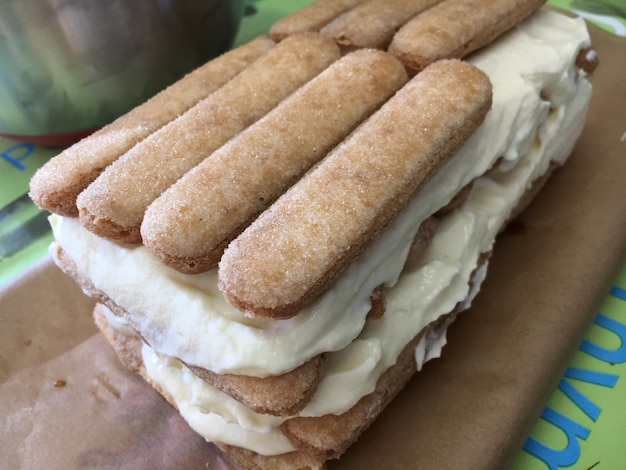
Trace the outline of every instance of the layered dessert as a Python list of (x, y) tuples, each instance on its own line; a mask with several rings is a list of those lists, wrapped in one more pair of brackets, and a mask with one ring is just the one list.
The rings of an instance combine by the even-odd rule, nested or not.
[[(233, 80), (249, 84), (256, 61), (266, 60), (259, 69), (304, 61), (310, 69), (292, 80), (290, 88), (217, 137), (201, 137), (211, 145), (186, 147), (186, 139), (197, 140), (202, 133), (193, 123), (203, 119), (206, 135), (233, 106), (216, 104), (232, 95), (212, 89), (188, 111), (159, 128), (95, 172), (70, 202), (75, 211), (50, 210), (55, 239), (50, 251), (56, 263), (99, 303), (94, 312), (95, 320), (124, 363), (157, 389), (201, 436), (219, 446), (244, 468), (323, 468), (327, 460), (340, 457), (428, 359), (438, 358), (446, 342), (446, 328), (479, 292), (498, 233), (529, 202), (555, 169), (565, 163), (584, 125), (592, 88), (586, 74), (595, 60), (584, 21), (544, 9), (526, 13), (496, 39), (459, 59), (437, 58), (417, 70), (392, 53), (360, 47), (333, 51), (332, 39), (314, 31), (288, 33), (221, 86), (234, 89)], [(30, 186), (34, 201), (42, 204), (51, 170), (44, 167)], [(171, 161), (187, 147), (196, 155), (173, 171)], [(284, 63), (275, 50), (287, 50), (290, 40), (295, 50)], [(286, 73), (282, 68), (267, 83)]]

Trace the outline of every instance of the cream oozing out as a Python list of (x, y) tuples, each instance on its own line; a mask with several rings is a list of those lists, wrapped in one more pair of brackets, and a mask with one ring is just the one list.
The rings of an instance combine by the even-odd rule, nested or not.
[[(194, 276), (182, 275), (158, 263), (144, 248), (117, 245), (98, 238), (83, 229), (76, 220), (53, 216), (51, 220), (57, 242), (95, 285), (133, 315), (128, 320), (147, 340), (156, 352), (145, 350), (147, 373), (175, 399), (184, 417), (205, 438), (247, 447), (262, 453), (281, 453), (290, 448), (276, 432), (277, 418), (254, 413), (223, 394), (200, 391), (208, 387), (167, 355), (214, 371), (263, 375), (291, 369), (320, 352), (329, 351), (324, 378), (301, 416), (314, 416), (345, 411), (373, 389), (380, 374), (393, 363), (401, 350), (423, 327), (475, 293), (470, 291), (469, 280), (481, 253), (490, 250), (498, 230), (532, 180), (545, 172), (551, 160), (564, 161), (582, 127), (591, 90), (582, 73), (572, 66), (578, 50), (590, 45), (584, 22), (543, 10), (483, 51), (474, 55), (470, 60), (489, 75), (494, 86), (494, 105), (482, 126), (362, 258), (348, 268), (332, 289), (294, 319), (275, 321), (249, 319), (226, 303), (216, 287), (216, 271)], [(446, 203), (462, 186), (475, 179), (474, 188), (462, 207), (440, 221), (435, 238), (412, 271), (400, 274), (411, 241), (420, 222)], [(365, 322), (371, 291), (381, 283), (387, 286), (386, 311), (381, 319)], [(487, 177), (480, 177), (503, 155), (505, 163)], [(180, 384), (194, 384), (195, 395), (190, 398), (189, 389)], [(427, 352), (416, 351), (417, 358), (428, 358)], [(209, 425), (202, 416), (211, 416)]]

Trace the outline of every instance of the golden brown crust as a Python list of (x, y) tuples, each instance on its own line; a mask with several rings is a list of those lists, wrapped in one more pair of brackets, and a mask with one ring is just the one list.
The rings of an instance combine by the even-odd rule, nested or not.
[(440, 2), (441, 0), (369, 0), (342, 14), (321, 29), (320, 33), (335, 40), (343, 51), (350, 51), (364, 47), (382, 49), (386, 49), (398, 29), (416, 15)]
[(65, 216), (77, 216), (76, 199), (79, 193), (91, 183), (106, 167), (134, 145), (156, 130), (172, 120), (225, 83), (273, 46), (274, 42), (266, 37), (260, 37), (244, 45), (206, 63), (144, 103), (53, 158), (37, 171), (30, 183), (30, 196), (40, 208)]
[(336, 17), (341, 14), (366, 0), (318, 0), (282, 18), (272, 25), (270, 29), (270, 36), (276, 41), (280, 41), (293, 34), (308, 31), (318, 31)]
[(255, 315), (276, 318), (286, 318), (297, 314), (303, 306), (325, 290), (351, 261), (355, 259), (460, 147), (482, 122), (491, 105), (491, 84), (484, 73), (468, 63), (452, 60), (438, 62), (419, 74), (405, 86), (376, 113), (265, 212), (229, 245), (220, 262), (219, 285), (226, 299), (239, 309)]
[(415, 71), (422, 70), (431, 63), (444, 58), (462, 58), (474, 51), (490, 43), (497, 37), (525, 19), (542, 6), (546, 0), (447, 0), (418, 15), (401, 28), (394, 36), (388, 50), (402, 61), (409, 68)]
[(137, 243), (141, 241), (140, 228), (146, 208), (165, 190), (196, 165), (238, 133), (262, 117), (290, 94), (319, 73), (340, 57), (338, 48), (332, 41), (315, 33), (303, 33), (291, 36), (271, 49), (239, 74), (178, 118), (149, 136), (112, 164), (78, 196), (77, 203), (82, 224), (97, 235), (126, 243)]
[(145, 214), (141, 232), (144, 244), (164, 263), (177, 270), (187, 273), (199, 273), (216, 266), (227, 244), (233, 239), (303, 174), (381, 105), (409, 79), (402, 64), (386, 52), (373, 50), (360, 50), (341, 58), (286, 99), (264, 117), (235, 137), (192, 169), (150, 205)]

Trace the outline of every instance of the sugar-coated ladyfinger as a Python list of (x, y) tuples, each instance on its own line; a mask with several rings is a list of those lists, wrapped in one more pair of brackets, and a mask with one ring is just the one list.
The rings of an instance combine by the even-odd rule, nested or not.
[(383, 49), (387, 49), (394, 35), (398, 29), (416, 15), (440, 2), (442, 0), (368, 0), (338, 17), (320, 30), (323, 35), (333, 38), (345, 52), (365, 47)]
[(270, 38), (262, 36), (250, 42), (204, 64), (150, 99), (94, 133), (89, 137), (73, 145), (45, 164), (32, 179), (30, 185), (30, 196), (37, 205), (43, 209), (66, 216), (77, 216), (76, 197), (86, 187), (111, 163), (134, 145), (181, 114), (221, 86), (259, 57), (273, 47), (274, 43)]
[(336, 17), (341, 14), (366, 0), (317, 0), (317, 1), (300, 9), (295, 12), (280, 19), (271, 26), (270, 35), (275, 41), (280, 41), (292, 34), (308, 31), (318, 31)]
[(408, 203), (426, 183), (457, 151), (482, 122), (491, 105), (491, 83), (484, 73), (470, 64), (456, 60), (445, 60), (434, 64), (418, 74), (322, 161), (253, 222), (225, 251), (219, 266), (219, 286), (228, 301), (236, 307), (250, 314), (275, 318), (286, 318), (292, 316), (329, 286), (349, 263), (363, 251)]
[(388, 50), (402, 61), (409, 68), (418, 72), (434, 61), (445, 58), (462, 58), (474, 51), (490, 43), (497, 37), (524, 20), (544, 4), (546, 0), (446, 0), (417, 16), (401, 28), (394, 36)]
[(102, 237), (127, 243), (141, 243), (140, 228), (146, 208), (162, 193), (188, 171), (231, 138), (263, 116), (291, 93), (314, 77), (340, 57), (338, 48), (331, 40), (316, 33), (303, 33), (291, 36), (278, 44), (226, 84), (178, 118), (151, 135), (108, 167), (77, 199), (80, 221), (87, 229)]
[(267, 115), (227, 143), (186, 174), (150, 205), (146, 212), (141, 230), (143, 242), (160, 260), (177, 270), (188, 273), (197, 273), (216, 266), (227, 244), (304, 173), (345, 137), (364, 119), (376, 110), (408, 80), (404, 65), (384, 51), (360, 50), (343, 57), (284, 101)]

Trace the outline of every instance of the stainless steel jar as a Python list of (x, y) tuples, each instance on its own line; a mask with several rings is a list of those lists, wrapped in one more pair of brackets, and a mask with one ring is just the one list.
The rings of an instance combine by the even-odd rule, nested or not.
[(24, 139), (63, 143), (63, 139), (74, 140), (84, 134), (109, 122), (148, 98), (203, 62), (227, 49), (235, 36), (244, 9), (244, 0), (1, 0), (0, 5), (0, 134)]

